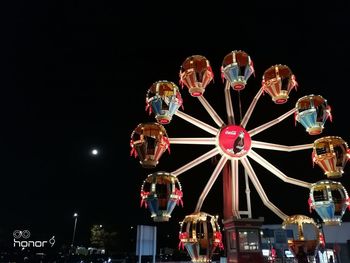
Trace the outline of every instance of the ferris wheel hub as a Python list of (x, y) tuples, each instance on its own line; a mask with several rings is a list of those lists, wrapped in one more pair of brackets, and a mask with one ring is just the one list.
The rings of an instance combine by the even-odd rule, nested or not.
[(220, 130), (218, 137), (218, 144), (222, 150), (222, 154), (228, 155), (230, 159), (232, 157), (236, 158), (240, 158), (246, 155), (249, 151), (251, 147), (251, 138), (249, 134), (243, 127), (236, 125), (227, 125)]

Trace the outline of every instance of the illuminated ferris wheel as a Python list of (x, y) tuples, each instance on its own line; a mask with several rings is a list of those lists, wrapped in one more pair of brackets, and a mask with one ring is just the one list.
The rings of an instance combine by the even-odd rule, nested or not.
[[(325, 124), (331, 117), (331, 111), (326, 99), (319, 95), (310, 95), (300, 98), (292, 109), (277, 118), (250, 130), (245, 129), (258, 101), (263, 93), (269, 94), (275, 104), (283, 104), (288, 100), (290, 92), (297, 87), (296, 78), (288, 66), (279, 64), (272, 66), (265, 71), (262, 78), (262, 86), (258, 91), (247, 110), (238, 123), (236, 121), (231, 97), (232, 93), (243, 90), (254, 71), (253, 63), (249, 55), (243, 51), (232, 51), (223, 58), (221, 74), (225, 84), (224, 93), (227, 118), (227, 122), (223, 121), (204, 96), (205, 90), (214, 77), (213, 71), (208, 60), (204, 56), (196, 55), (188, 57), (181, 66), (180, 75), (180, 85), (187, 87), (191, 96), (198, 99), (218, 127), (214, 127), (181, 111), (182, 99), (180, 90), (175, 83), (165, 80), (154, 82), (147, 92), (146, 99), (146, 110), (155, 115), (156, 122), (140, 123), (131, 134), (131, 154), (139, 158), (141, 165), (145, 168), (155, 168), (164, 152), (170, 149), (170, 144), (209, 145), (212, 149), (172, 172), (158, 172), (150, 174), (143, 183), (141, 190), (141, 204), (148, 208), (155, 222), (168, 221), (175, 206), (182, 203), (183, 192), (178, 177), (183, 173), (217, 155), (220, 157), (199, 198), (193, 213), (183, 220), (179, 234), (180, 246), (185, 247), (194, 262), (210, 261), (213, 251), (217, 248), (223, 248), (222, 237), (216, 217), (202, 211), (202, 205), (220, 173), (223, 177), (224, 221), (228, 222), (225, 226), (227, 243), (239, 241), (239, 232), (230, 231), (230, 219), (252, 218), (249, 183), (250, 180), (264, 204), (283, 221), (283, 227), (296, 226), (298, 235), (288, 243), (291, 251), (296, 254), (301, 246), (311, 255), (323, 241), (313, 219), (303, 215), (287, 215), (269, 200), (251, 164), (250, 158), (285, 182), (294, 185), (310, 189), (309, 205), (311, 209), (315, 209), (326, 224), (338, 225), (350, 202), (347, 192), (340, 183), (332, 180), (342, 176), (344, 167), (349, 157), (349, 150), (346, 142), (337, 136), (323, 137), (309, 144), (289, 146), (263, 141), (254, 140), (254, 136), (294, 114), (295, 120), (301, 124), (309, 135), (318, 135), (322, 133)], [(289, 152), (312, 149), (312, 160), (321, 167), (328, 179), (313, 183), (306, 182), (288, 176), (256, 152), (255, 149)], [(169, 137), (163, 125), (170, 125), (174, 115), (207, 132), (209, 137), (193, 137), (179, 138)], [(240, 210), (239, 191), (239, 167), (240, 163), (244, 169), (246, 192), (247, 210)], [(242, 259), (244, 253), (239, 253), (239, 243), (235, 248), (226, 248), (233, 253), (227, 252), (229, 259)], [(313, 227), (315, 234), (310, 238), (305, 238), (303, 227), (308, 224)], [(250, 253), (250, 260), (261, 262), (261, 256)]]

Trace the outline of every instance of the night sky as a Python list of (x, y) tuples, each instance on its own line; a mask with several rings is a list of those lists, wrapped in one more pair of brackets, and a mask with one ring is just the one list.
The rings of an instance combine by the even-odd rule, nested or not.
[[(298, 98), (311, 94), (322, 94), (332, 108), (333, 122), (327, 121), (325, 131), (319, 136), (309, 136), (300, 124), (294, 125), (293, 116), (254, 137), (258, 140), (287, 145), (312, 143), (317, 138), (329, 135), (339, 136), (349, 143), (348, 116), (348, 69), (349, 45), (348, 34), (350, 26), (348, 2), (334, 2), (318, 6), (289, 4), (235, 4), (231, 0), (218, 5), (206, 4), (190, 5), (178, 3), (170, 5), (140, 4), (129, 2), (121, 4), (117, 1), (11, 1), (2, 10), (0, 117), (1, 202), (0, 233), (2, 243), (10, 239), (14, 229), (30, 229), (38, 235), (56, 235), (59, 241), (70, 240), (73, 227), (73, 212), (79, 212), (77, 240), (84, 244), (91, 224), (102, 224), (119, 228), (126, 228), (140, 224), (153, 224), (146, 209), (139, 207), (139, 192), (142, 182), (148, 174), (157, 171), (173, 171), (209, 150), (210, 146), (193, 147), (177, 145), (171, 146), (171, 154), (165, 153), (156, 169), (146, 170), (130, 154), (129, 142), (131, 133), (139, 123), (155, 120), (145, 112), (145, 93), (154, 81), (167, 80), (177, 83), (180, 66), (187, 56), (199, 54), (210, 60), (216, 79), (207, 89), (204, 95), (225, 121), (224, 90), (220, 75), (221, 62), (225, 55), (234, 50), (242, 50), (248, 53), (254, 61), (256, 76), (249, 79), (246, 89), (241, 92), (242, 110), (246, 109), (259, 88), (263, 72), (274, 64), (286, 64), (291, 68), (299, 84), (298, 90), (291, 93), (289, 101), (283, 105), (275, 105), (267, 94), (261, 97), (248, 125), (248, 130), (271, 120), (293, 108)], [(307, 189), (285, 183), (251, 161), (270, 200), (287, 214), (302, 214), (309, 215), (307, 201), (309, 193)], [(194, 211), (197, 200), (215, 166), (208, 161), (180, 175), (179, 179), (183, 187), (185, 207), (174, 210), (171, 222), (161, 226), (161, 234), (168, 233), (177, 241), (178, 222)], [(256, 151), (289, 176), (310, 182), (326, 179), (319, 166), (312, 167), (311, 150), (291, 153), (259, 150)], [(169, 137), (199, 137), (209, 135), (175, 116), (171, 124), (166, 126)], [(205, 212), (222, 216), (222, 182), (220, 176), (202, 207)], [(209, 124), (216, 126), (199, 102), (183, 88), (184, 111)], [(251, 185), (254, 219), (262, 215), (267, 223), (281, 223), (280, 219), (266, 208)], [(350, 191), (349, 164), (340, 182)], [(235, 111), (238, 115), (237, 92), (233, 96)], [(95, 146), (101, 154), (94, 157), (89, 153)], [(343, 220), (350, 221), (348, 211)]]

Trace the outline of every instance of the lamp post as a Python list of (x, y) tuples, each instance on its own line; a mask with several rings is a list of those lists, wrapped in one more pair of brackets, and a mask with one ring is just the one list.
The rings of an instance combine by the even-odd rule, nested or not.
[(74, 219), (75, 217), (74, 226), (72, 240), (71, 246), (73, 249), (74, 243), (74, 242), (76, 230), (78, 215), (78, 213), (74, 213), (73, 216)]

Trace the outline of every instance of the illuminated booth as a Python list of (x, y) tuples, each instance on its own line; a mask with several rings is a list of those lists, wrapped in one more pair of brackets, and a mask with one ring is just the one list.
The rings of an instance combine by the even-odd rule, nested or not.
[(288, 245), (289, 249), (295, 257), (298, 253), (300, 249), (304, 250), (307, 253), (308, 257), (314, 257), (317, 251), (318, 247), (320, 243), (320, 232), (316, 224), (313, 219), (303, 215), (294, 215), (289, 217), (288, 217), (283, 221), (282, 226), (283, 229), (288, 229), (293, 230), (294, 235), (293, 239), (288, 239)]
[(183, 248), (185, 247), (191, 258), (192, 262), (210, 262), (212, 257), (213, 252), (218, 248), (223, 250), (222, 236), (216, 217), (203, 212), (197, 212), (186, 216), (184, 220), (180, 223), (179, 244), (179, 248)]
[(161, 124), (167, 124), (171, 121), (172, 117), (178, 109), (182, 104), (182, 98), (178, 86), (172, 82), (164, 80), (165, 81), (158, 81), (152, 84), (152, 85), (147, 92), (146, 99), (146, 111), (148, 110), (150, 114), (153, 112), (157, 121)]
[(182, 198), (183, 196), (181, 185), (177, 177), (169, 173), (163, 172), (158, 172), (149, 175), (144, 181), (141, 190), (141, 207), (144, 205), (150, 211), (152, 219), (156, 222), (163, 222), (168, 221), (176, 205), (183, 204)]
[(309, 198), (310, 206), (310, 210), (313, 209), (316, 211), (326, 225), (340, 225), (342, 221), (342, 218), (346, 210), (350, 203), (348, 194), (346, 190), (341, 183), (333, 181), (327, 180), (322, 180), (312, 184), (310, 191), (310, 200)]
[(329, 117), (331, 120), (331, 108), (327, 105), (327, 101), (322, 96), (318, 95), (309, 95), (301, 98), (297, 101), (296, 106), (297, 111), (295, 117), (295, 119), (305, 127), (307, 132), (311, 135), (317, 135), (321, 133), (324, 127), (325, 122)]
[(278, 65), (272, 66), (265, 71), (263, 75), (262, 86), (263, 91), (267, 93), (271, 96), (273, 101), (277, 104), (281, 104), (286, 103), (289, 97), (289, 93), (298, 86), (295, 76), (287, 65)]
[(203, 56), (199, 55), (194, 55), (185, 59), (185, 60), (181, 66), (180, 73), (180, 82), (182, 86), (184, 85), (188, 88), (191, 95), (195, 97), (202, 96), (207, 86), (214, 77), (209, 61)]
[(248, 54), (243, 51), (232, 51), (224, 57), (222, 64), (221, 70), (222, 74), (222, 78), (227, 80), (230, 84), (233, 89), (238, 91), (244, 89), (248, 79), (254, 72), (253, 62)]
[(312, 156), (313, 162), (317, 164), (321, 167), (325, 174), (329, 178), (341, 178), (344, 171), (344, 168), (349, 158), (349, 151), (347, 143), (340, 137), (336, 136), (327, 136), (318, 139), (314, 141)]
[(170, 150), (170, 145), (168, 137), (165, 129), (162, 125), (155, 122), (156, 123), (142, 123), (137, 126), (131, 135), (131, 142), (130, 140), (131, 151), (130, 156), (134, 155), (135, 158), (138, 157), (142, 166), (145, 168), (154, 168), (158, 164), (159, 160), (162, 155), (167, 149)]
[(260, 263), (264, 262), (264, 258), (262, 253), (261, 234), (261, 226), (264, 220), (261, 216), (260, 218), (256, 219), (248, 218), (231, 218), (223, 220), (224, 227), (225, 231), (225, 239), (226, 243), (225, 248), (226, 255), (228, 259), (228, 262), (232, 262), (249, 263), (253, 262)]

